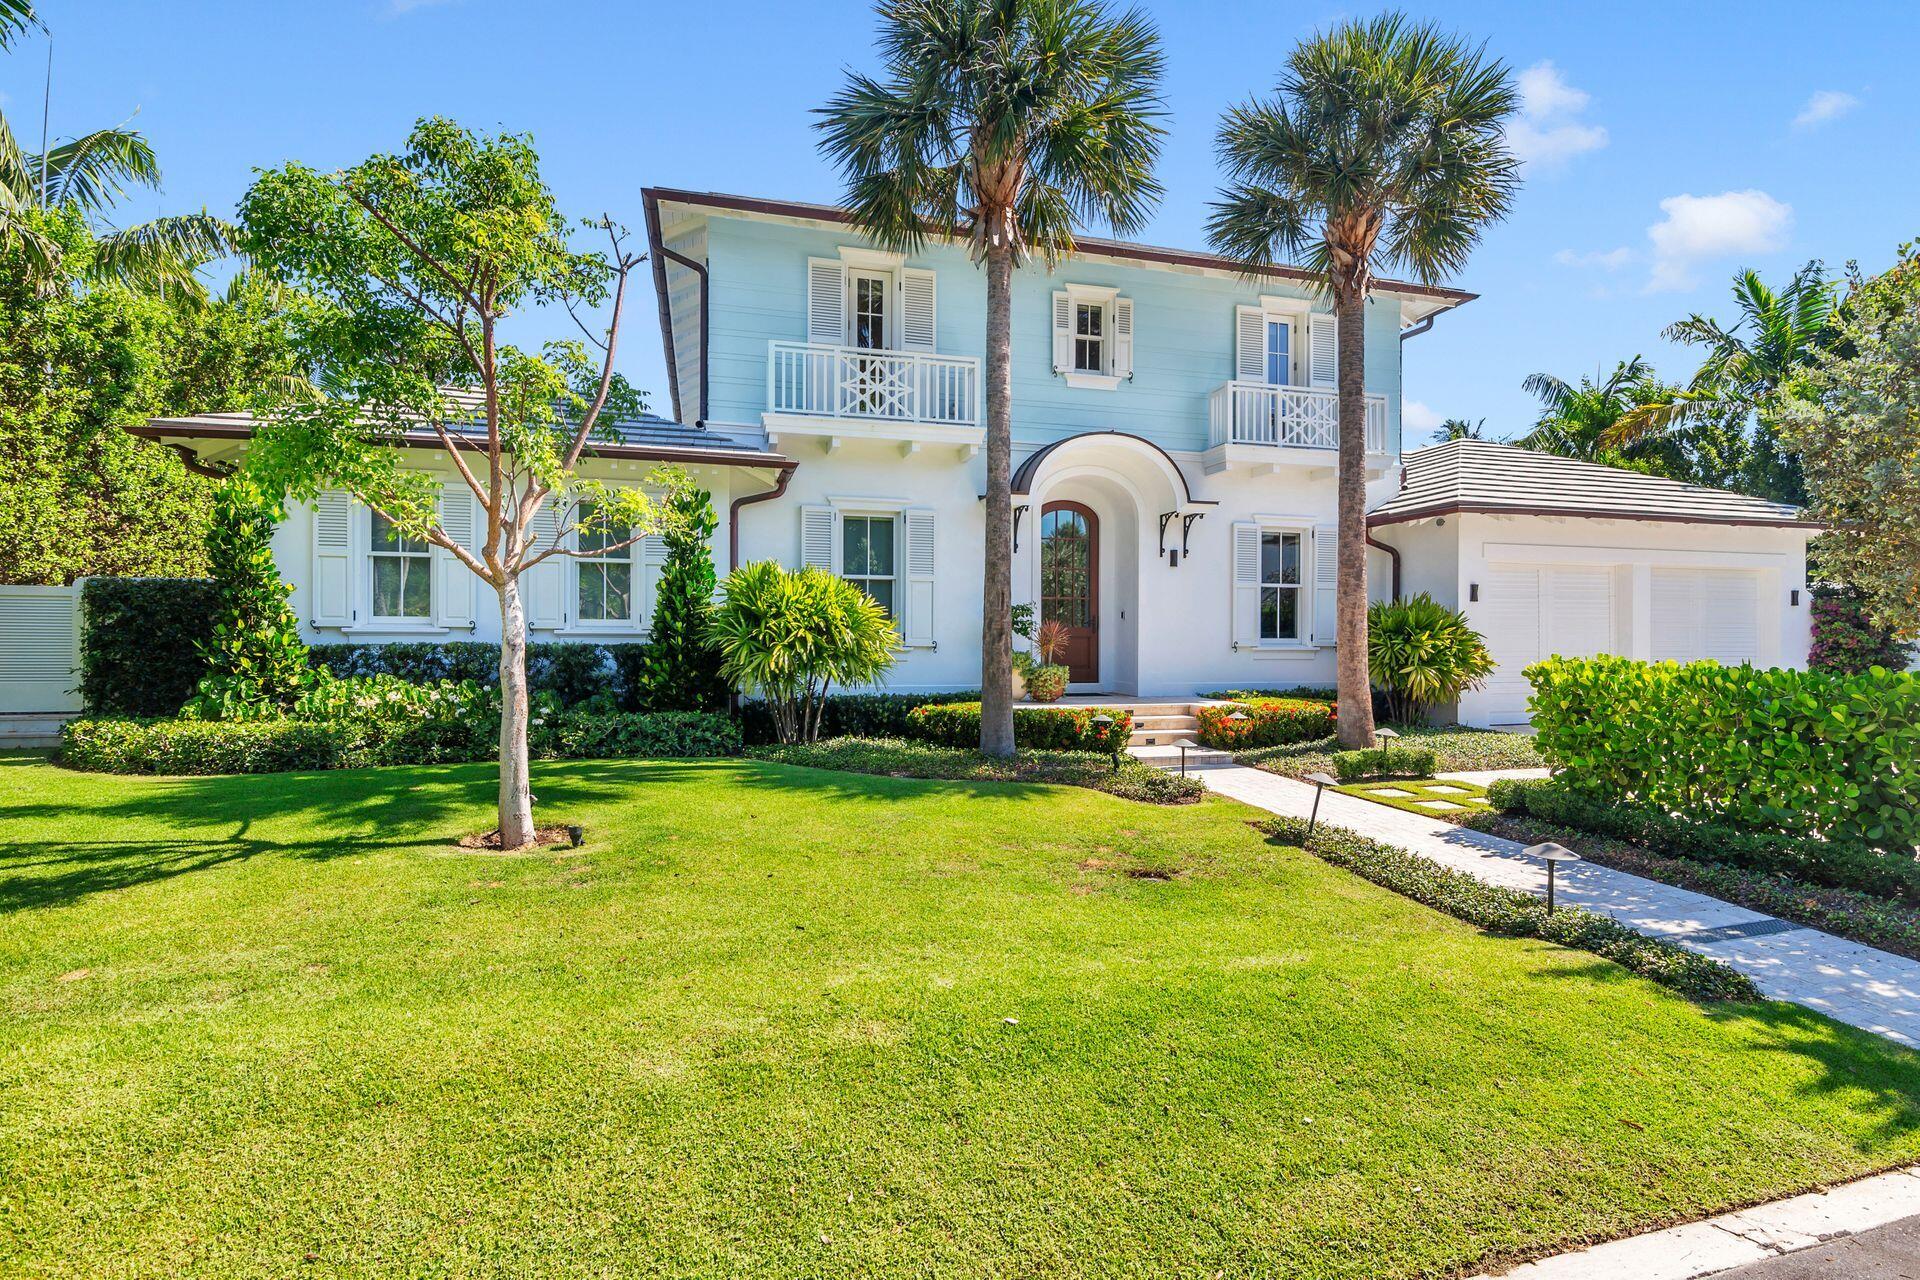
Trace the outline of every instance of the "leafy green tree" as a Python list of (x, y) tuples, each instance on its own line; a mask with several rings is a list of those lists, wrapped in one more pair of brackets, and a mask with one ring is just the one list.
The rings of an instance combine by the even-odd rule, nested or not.
[(1907, 244), (1892, 268), (1868, 279), (1853, 268), (1827, 349), (1776, 391), (1763, 410), (1802, 463), (1811, 498), (1811, 515), (1828, 529), (1815, 543), (1822, 574), (1857, 591), (1870, 622), (1908, 643), (1920, 638), (1920, 246)]
[(855, 686), (875, 683), (893, 666), (898, 635), (887, 612), (861, 588), (814, 566), (791, 572), (772, 562), (754, 562), (735, 569), (722, 584), (722, 601), (716, 610), (711, 630), (723, 656), (723, 676), (740, 689), (765, 699), (782, 743), (816, 740), (827, 697), (834, 685)]
[(1011, 595), (1011, 290), (1014, 270), (1037, 255), (1049, 266), (1072, 251), (1076, 227), (1096, 219), (1123, 236), (1139, 229), (1162, 189), (1152, 175), (1161, 140), (1159, 87), (1164, 62), (1157, 33), (1139, 12), (1116, 13), (1098, 0), (881, 0), (879, 44), (885, 68), (880, 78), (857, 74), (819, 112), (824, 149), (844, 173), (847, 209), (870, 236), (889, 248), (914, 253), (933, 235), (966, 240), (986, 274), (986, 454), (981, 751), (1000, 758), (1013, 754)]
[(285, 514), (281, 503), (263, 492), (243, 473), (228, 479), (217, 487), (207, 548), (216, 590), (216, 613), (210, 638), (200, 648), (208, 668), (187, 711), (204, 719), (240, 719), (275, 715), (284, 711), (315, 679), (295, 615), (287, 603), (292, 587), (281, 579), (271, 555), (271, 537)]
[(1670, 397), (1674, 389), (1660, 382), (1649, 364), (1637, 356), (1618, 365), (1606, 377), (1597, 380), (1584, 377), (1574, 385), (1548, 373), (1535, 373), (1523, 380), (1523, 389), (1540, 399), (1543, 407), (1532, 431), (1513, 442), (1522, 448), (1635, 471), (1685, 478), (1686, 462), (1675, 440), (1659, 437), (1616, 448), (1607, 442), (1619, 421), (1638, 407)]
[(717, 711), (725, 707), (730, 690), (721, 673), (721, 653), (710, 632), (717, 578), (708, 542), (718, 524), (710, 493), (688, 487), (669, 498), (675, 519), (663, 536), (666, 549), (640, 680), (648, 710)]
[(1472, 421), (1461, 418), (1449, 418), (1433, 433), (1433, 440), (1440, 443), (1458, 440), (1484, 440), (1486, 420), (1482, 418)]
[[(573, 533), (585, 528), (604, 554), (666, 528), (666, 514), (640, 486), (620, 487), (581, 474), (595, 442), (614, 439), (613, 422), (640, 409), (640, 398), (614, 371), (626, 285), (642, 258), (627, 252), (624, 228), (605, 217), (582, 225), (604, 238), (605, 252), (577, 249), (526, 136), (475, 134), (444, 118), (418, 121), (402, 153), (376, 155), (346, 170), (327, 175), (295, 163), (260, 175), (240, 204), (244, 247), (266, 279), (293, 292), (288, 331), (298, 367), (323, 371), (315, 386), (283, 382), (261, 388), (255, 405), (260, 419), (246, 465), (265, 492), (309, 501), (323, 489), (344, 490), (387, 518), (399, 533), (441, 547), (495, 591), (502, 622), (499, 839), (505, 849), (530, 844), (534, 831), (528, 781), (526, 623), (519, 578), (549, 558), (579, 555)], [(477, 545), (461, 545), (439, 523), (439, 481), (403, 464), (402, 437), (426, 429), (440, 442), (440, 458), (485, 510)], [(554, 303), (573, 313), (588, 341), (553, 341), (536, 351), (500, 342), (499, 324), (511, 312)], [(685, 484), (683, 473), (655, 472), (650, 483), (668, 492)], [(596, 333), (579, 314), (604, 306), (607, 320)], [(544, 507), (557, 527), (544, 539), (534, 525)]]
[(1371, 747), (1374, 737), (1369, 695), (1365, 526), (1365, 309), (1379, 271), (1400, 271), (1432, 284), (1461, 269), (1483, 226), (1505, 217), (1518, 183), (1518, 163), (1506, 146), (1502, 127), (1519, 102), (1507, 66), (1466, 41), (1395, 13), (1366, 21), (1349, 21), (1295, 47), (1274, 97), (1232, 107), (1219, 129), (1217, 148), (1230, 182), (1215, 205), (1209, 229), (1216, 249), (1255, 270), (1288, 259), (1314, 272), (1333, 301), (1338, 335), (1338, 517), (1337, 665), (1340, 742), (1349, 747)]
[(1807, 500), (1798, 460), (1781, 448), (1768, 407), (1775, 392), (1809, 364), (1832, 338), (1837, 291), (1817, 259), (1804, 265), (1783, 288), (1773, 289), (1752, 269), (1735, 274), (1732, 291), (1738, 318), (1730, 328), (1697, 312), (1662, 331), (1666, 339), (1704, 348), (1707, 355), (1685, 389), (1638, 406), (1621, 417), (1609, 431), (1604, 444), (1617, 450), (1699, 424), (1732, 423), (1742, 428), (1745, 447), (1729, 482), (1747, 493), (1797, 505)]

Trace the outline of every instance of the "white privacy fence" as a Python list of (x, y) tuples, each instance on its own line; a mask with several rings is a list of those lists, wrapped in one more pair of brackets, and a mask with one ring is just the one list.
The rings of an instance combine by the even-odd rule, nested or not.
[(78, 684), (79, 602), (81, 583), (68, 586), (0, 586), (0, 713), (69, 713), (81, 710)]

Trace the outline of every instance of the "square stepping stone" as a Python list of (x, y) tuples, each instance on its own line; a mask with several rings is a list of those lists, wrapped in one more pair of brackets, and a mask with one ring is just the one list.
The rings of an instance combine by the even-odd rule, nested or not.
[(1464, 807), (1451, 801), (1433, 799), (1431, 800), (1421, 800), (1414, 802), (1420, 807), (1439, 812), (1446, 812), (1458, 810)]
[(1411, 798), (1416, 794), (1403, 789), (1388, 787), (1368, 788), (1368, 795), (1398, 799)]
[(1430, 794), (1449, 796), (1468, 794), (1463, 788), (1441, 784), (1431, 784), (1424, 789)]

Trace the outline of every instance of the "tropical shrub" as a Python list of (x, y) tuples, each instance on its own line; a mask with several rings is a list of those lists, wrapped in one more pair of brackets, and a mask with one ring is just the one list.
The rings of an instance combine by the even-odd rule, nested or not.
[(1070, 676), (1069, 669), (1062, 665), (1043, 663), (1028, 666), (1023, 673), (1027, 695), (1033, 702), (1047, 704), (1055, 702), (1064, 695)]
[(216, 595), (214, 583), (203, 579), (153, 578), (88, 578), (81, 590), (80, 693), (89, 716), (172, 716), (191, 697), (206, 668), (200, 649), (211, 637)]
[(893, 666), (898, 635), (886, 612), (858, 586), (814, 566), (792, 571), (764, 560), (736, 568), (722, 585), (723, 599), (712, 619), (712, 632), (722, 655), (722, 675), (739, 689), (765, 699), (781, 742), (814, 741), (819, 734), (822, 702), (834, 685), (867, 685), (879, 680)]
[(1911, 857), (1920, 831), (1920, 675), (1874, 671), (1857, 675), (1697, 663), (1642, 663), (1615, 656), (1580, 659), (1557, 658), (1529, 667), (1537, 748), (1570, 790), (1599, 801), (1641, 803), (1693, 822), (1719, 822), (1752, 830), (1819, 837), (1836, 845)]
[(1488, 802), (1496, 810), (1535, 818), (1564, 827), (1631, 842), (1660, 853), (1791, 877), (1802, 882), (1920, 902), (1920, 864), (1910, 855), (1880, 853), (1810, 837), (1755, 830), (1717, 821), (1689, 821), (1650, 804), (1598, 799), (1570, 788), (1564, 780), (1502, 779), (1488, 786)]
[(1025, 683), (1027, 695), (1033, 702), (1050, 703), (1058, 700), (1065, 692), (1070, 676), (1069, 668), (1060, 664), (1070, 642), (1069, 629), (1057, 619), (1042, 622), (1032, 637), (1032, 655), (1018, 665)]
[(1386, 693), (1390, 720), (1410, 721), (1422, 718), (1429, 707), (1455, 702), (1462, 692), (1479, 687), (1496, 666), (1480, 635), (1470, 627), (1463, 616), (1422, 593), (1402, 600), (1376, 603), (1368, 609), (1368, 655), (1370, 679)]
[[(1132, 713), (1123, 709), (1075, 706), (1062, 708), (1016, 707), (1014, 714), (1015, 743), (1022, 749), (1080, 751), (1110, 754), (1126, 746), (1132, 727)], [(972, 702), (917, 706), (909, 716), (909, 737), (949, 747), (966, 748), (978, 745), (981, 716), (980, 703)], [(1110, 717), (1111, 723), (1099, 726), (1092, 722), (1099, 714)]]
[(1437, 754), (1432, 748), (1401, 746), (1388, 746), (1333, 753), (1331, 760), (1335, 776), (1343, 783), (1383, 777), (1431, 777), (1437, 768)]
[(1889, 629), (1874, 622), (1868, 615), (1865, 602), (1858, 593), (1845, 588), (1816, 587), (1811, 604), (1812, 640), (1808, 661), (1811, 669), (1846, 674), (1862, 674), (1875, 667), (1902, 671), (1913, 659), (1913, 647), (1900, 641)]
[(1324, 823), (1317, 824), (1309, 841), (1304, 820), (1282, 817), (1265, 824), (1269, 834), (1397, 893), (1502, 936), (1535, 938), (1595, 954), (1696, 1000), (1758, 1001), (1763, 996), (1750, 978), (1727, 965), (1635, 931), (1628, 925), (1580, 908), (1563, 907), (1549, 914), (1543, 899), (1521, 890), (1487, 884), (1465, 872), (1441, 866), (1423, 857)]
[(206, 545), (216, 591), (216, 612), (211, 634), (199, 649), (206, 669), (184, 714), (205, 719), (254, 719), (282, 712), (315, 679), (295, 615), (287, 603), (292, 587), (280, 577), (271, 554), (271, 538), (285, 510), (241, 473), (224, 481), (216, 490)]
[(725, 708), (730, 691), (721, 673), (721, 654), (709, 631), (717, 576), (708, 543), (718, 523), (709, 492), (688, 486), (669, 495), (666, 504), (672, 517), (661, 536), (667, 553), (656, 592), (649, 638), (639, 678), (642, 702), (651, 710), (719, 711)]
[[(1334, 718), (1331, 702), (1285, 697), (1266, 697), (1226, 704), (1200, 705), (1195, 713), (1200, 723), (1199, 740), (1205, 747), (1233, 751), (1290, 744), (1328, 736), (1333, 732)], [(1234, 713), (1242, 715), (1245, 719), (1233, 720)]]
[(1023, 749), (1006, 758), (986, 756), (974, 749), (946, 747), (895, 739), (838, 738), (817, 743), (767, 746), (749, 750), (752, 757), (785, 764), (882, 776), (977, 781), (1038, 782), (1086, 787), (1131, 800), (1160, 804), (1194, 803), (1205, 795), (1205, 786), (1196, 778), (1183, 778), (1123, 756), (1116, 771), (1109, 759), (1077, 751), (1039, 751)]

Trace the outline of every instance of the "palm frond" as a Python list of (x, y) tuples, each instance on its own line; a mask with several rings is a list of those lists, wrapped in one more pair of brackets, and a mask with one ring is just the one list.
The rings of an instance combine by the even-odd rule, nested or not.
[(20, 37), (32, 31), (45, 29), (36, 12), (33, 0), (0, 0), (0, 49), (9, 48)]
[(234, 228), (212, 214), (202, 213), (162, 217), (99, 237), (92, 269), (94, 278), (117, 281), (142, 291), (179, 294), (188, 298), (204, 297), (204, 285), (197, 272), (206, 262), (233, 252), (236, 235)]
[(27, 157), (26, 165), (31, 179), (39, 188), (44, 161), (44, 204), (55, 206), (74, 207), (89, 215), (106, 211), (133, 186), (158, 187), (161, 176), (151, 144), (140, 133), (119, 127), (94, 131), (51, 148), (44, 156)]

